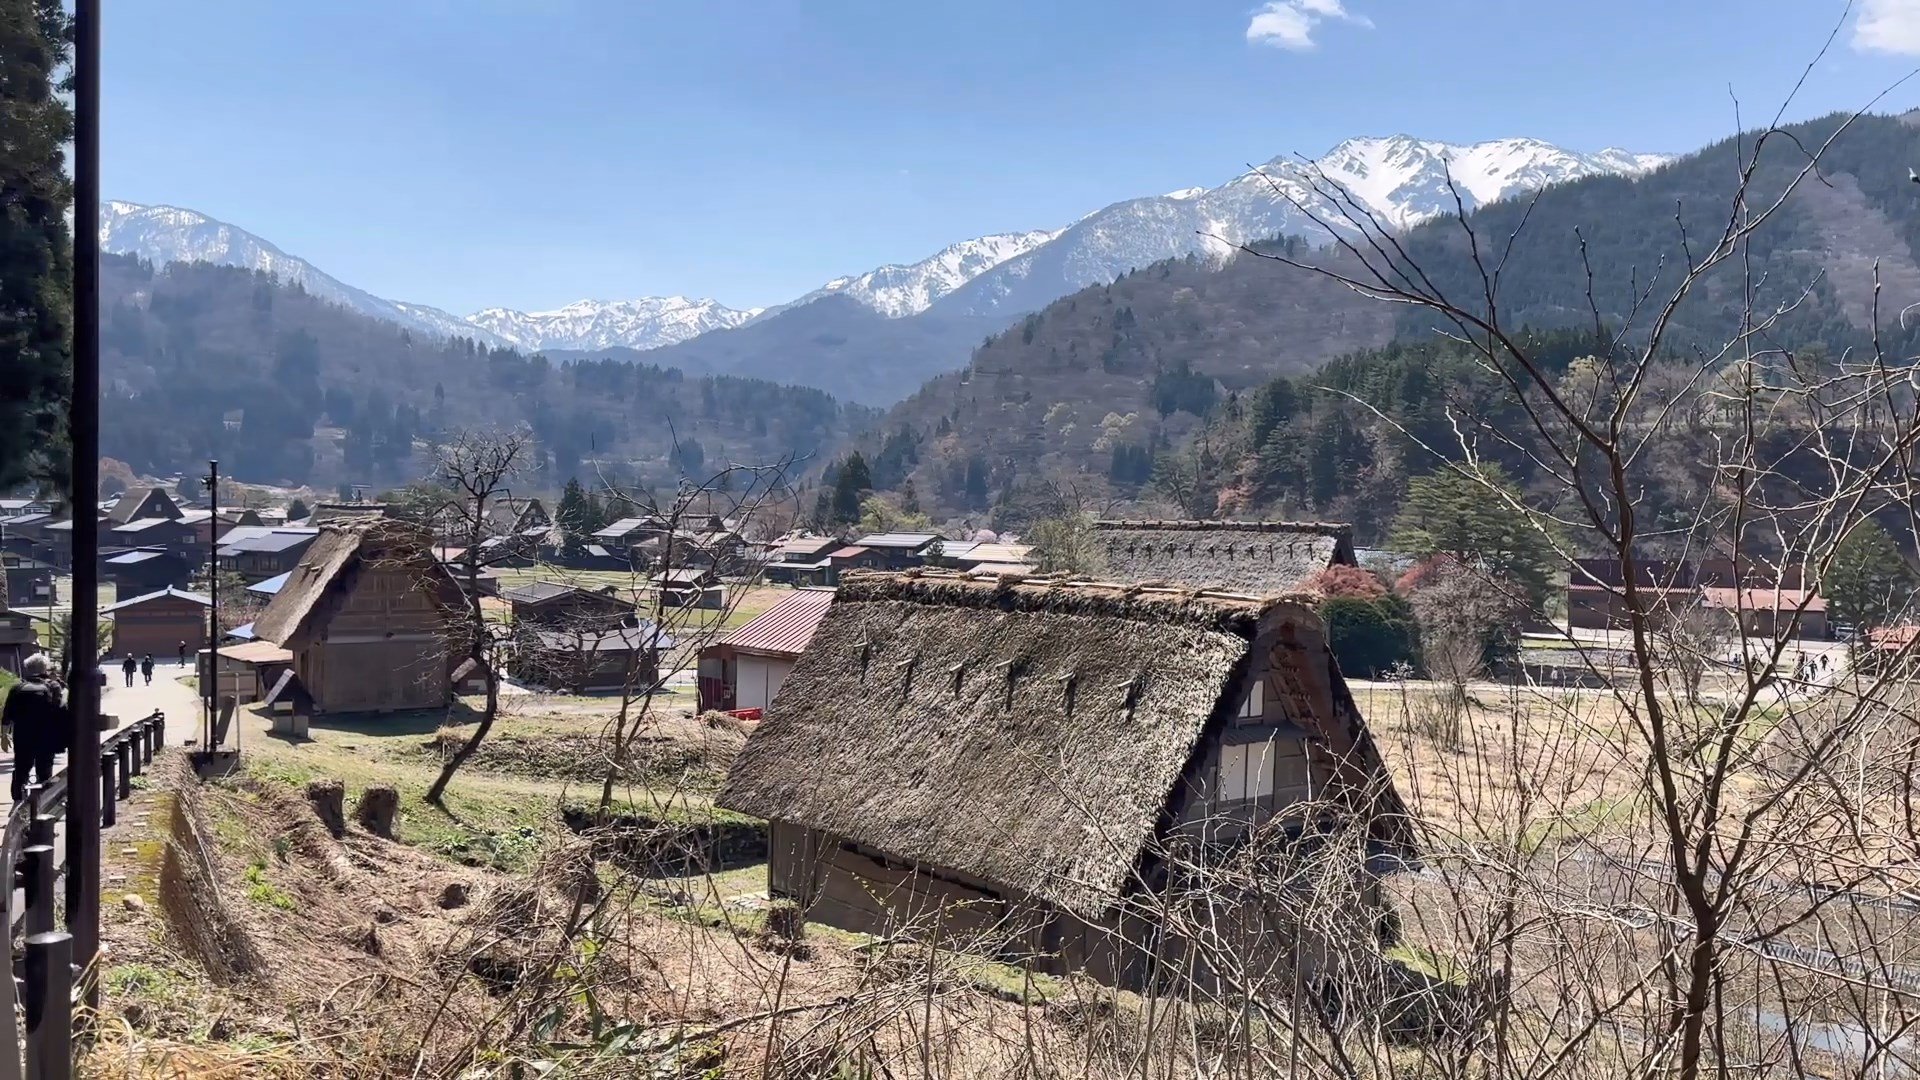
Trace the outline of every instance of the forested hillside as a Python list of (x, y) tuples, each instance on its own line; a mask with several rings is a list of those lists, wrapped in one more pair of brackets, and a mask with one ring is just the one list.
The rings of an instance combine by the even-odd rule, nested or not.
[[(1314, 272), (1242, 254), (1218, 267), (1190, 259), (1162, 263), (1056, 302), (984, 344), (964, 371), (930, 381), (861, 443), (881, 476), (899, 472), (937, 512), (973, 512), (1006, 501), (1029, 482), (1068, 480), (1103, 497), (1165, 499), (1166, 489), (1148, 486), (1155, 475), (1194, 467), (1175, 458), (1200, 432), (1218, 438), (1247, 393), (1278, 376), (1303, 376), (1339, 357), (1401, 341), (1415, 348), (1348, 361), (1359, 368), (1393, 370), (1406, 400), (1431, 404), (1465, 377), (1416, 347), (1438, 340), (1432, 316), (1357, 294)], [(1721, 266), (1675, 314), (1670, 344), (1677, 349), (1714, 349), (1734, 334), (1742, 321), (1742, 267), (1751, 268), (1756, 313), (1776, 312), (1755, 349), (1822, 347), (1834, 354), (1868, 345), (1877, 264), (1882, 343), (1900, 356), (1920, 351), (1920, 320), (1902, 330), (1894, 313), (1920, 299), (1920, 185), (1908, 180), (1908, 162), (1920, 161), (1920, 132), (1907, 117), (1863, 117), (1832, 142), (1819, 174), (1806, 180), (1740, 258)], [(1483, 253), (1498, 253), (1518, 229), (1499, 291), (1502, 325), (1547, 330), (1593, 326), (1587, 282), (1605, 323), (1631, 337), (1645, 332), (1652, 313), (1634, 308), (1636, 291), (1668, 289), (1725, 230), (1742, 161), (1752, 156), (1753, 135), (1708, 148), (1637, 180), (1601, 176), (1546, 190), (1537, 200), (1493, 204), (1469, 216)], [(1330, 376), (1291, 382), (1302, 404), (1282, 434), (1320, 444), (1308, 487), (1225, 481), (1251, 471), (1215, 462), (1217, 506), (1197, 505), (1189, 484), (1178, 498), (1190, 512), (1278, 510), (1360, 518), (1389, 515), (1403, 475), (1377, 472), (1368, 433), (1331, 424)], [(1483, 290), (1460, 221), (1440, 220), (1418, 229), (1405, 241), (1408, 254), (1439, 288), (1469, 305)], [(1747, 212), (1761, 214), (1844, 119), (1829, 116), (1769, 138), (1749, 193)], [(1350, 257), (1289, 241), (1272, 248), (1300, 261), (1351, 271)], [(1351, 390), (1366, 401), (1381, 385), (1362, 379)]]
[(823, 392), (752, 379), (684, 376), (678, 369), (613, 361), (561, 364), (463, 340), (436, 342), (330, 304), (257, 272), (199, 264), (177, 264), (160, 271), (129, 257), (103, 259), (103, 452), (149, 474), (196, 468), (212, 456), (238, 479), (264, 483), (389, 484), (419, 475), (418, 450), (442, 431), (461, 427), (530, 425), (557, 489), (589, 457), (624, 479), (662, 482), (722, 460), (764, 463), (791, 453), (810, 455), (874, 420), (872, 411), (841, 404)]

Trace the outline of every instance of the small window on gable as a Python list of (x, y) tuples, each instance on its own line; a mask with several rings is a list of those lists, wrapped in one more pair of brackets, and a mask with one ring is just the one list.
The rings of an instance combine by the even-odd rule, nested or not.
[(1218, 779), (1219, 800), (1224, 801), (1244, 801), (1271, 796), (1274, 790), (1275, 766), (1272, 743), (1260, 743), (1221, 746)]
[(1265, 711), (1264, 692), (1264, 680), (1256, 680), (1252, 685), (1240, 704), (1237, 714), (1238, 719), (1256, 719), (1262, 717)]

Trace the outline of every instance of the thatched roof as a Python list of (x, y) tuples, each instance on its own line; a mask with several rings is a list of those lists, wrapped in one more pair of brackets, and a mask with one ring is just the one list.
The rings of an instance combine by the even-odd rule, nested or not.
[(114, 504), (107, 516), (114, 526), (121, 526), (143, 518), (162, 518), (177, 521), (182, 515), (182, 511), (164, 488), (157, 486), (135, 486), (127, 489)]
[[(1091, 918), (1122, 895), (1209, 726), (1229, 719), (1238, 702), (1222, 699), (1238, 680), (1258, 634), (1299, 625), (1319, 641), (1319, 620), (1297, 601), (1212, 593), (1050, 581), (1013, 582), (946, 573), (911, 572), (899, 575), (850, 573), (761, 725), (736, 760), (717, 802), (728, 809), (821, 829), (918, 863), (956, 870), (1041, 897)], [(1338, 679), (1322, 644), (1302, 682), (1319, 687)], [(1330, 699), (1319, 706), (1331, 726), (1338, 710)]]
[(1116, 580), (1171, 583), (1190, 586), (1221, 588), (1258, 595), (1278, 595), (1298, 591), (1307, 579), (1334, 564), (1356, 565), (1350, 525), (1340, 524), (1223, 520), (1103, 520), (1094, 522), (1094, 536), (1107, 565), (1108, 575)]
[(282, 645), (307, 629), (326, 598), (335, 591), (347, 588), (361, 564), (368, 560), (412, 562), (424, 572), (451, 581), (444, 568), (431, 556), (428, 535), (423, 529), (395, 519), (370, 517), (321, 526), (318, 537), (254, 623), (256, 636)]

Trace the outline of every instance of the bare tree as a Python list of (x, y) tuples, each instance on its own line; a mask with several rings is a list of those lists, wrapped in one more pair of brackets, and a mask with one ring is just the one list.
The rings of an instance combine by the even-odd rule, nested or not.
[[(1535, 984), (1533, 1016), (1509, 1021), (1502, 1071), (1541, 1076), (1611, 1040), (1630, 1070), (1692, 1078), (1777, 1058), (1782, 1042), (1800, 1070), (1812, 1000), (1825, 1009), (1862, 1001), (1859, 986), (1897, 983), (1882, 959), (1912, 932), (1904, 921), (1869, 915), (1875, 891), (1910, 888), (1903, 857), (1916, 838), (1889, 836), (1862, 817), (1845, 781), (1823, 779), (1885, 698), (1876, 684), (1841, 702), (1807, 701), (1775, 674), (1797, 639), (1837, 541), (1867, 514), (1914, 524), (1916, 425), (1909, 376), (1916, 358), (1888, 356), (1880, 346), (1879, 280), (1873, 282), (1872, 347), (1836, 355), (1781, 346), (1779, 333), (1816, 288), (1817, 277), (1783, 290), (1757, 267), (1761, 252), (1801, 188), (1827, 184), (1821, 160), (1858, 117), (1825, 126), (1822, 142), (1804, 142), (1778, 124), (1738, 139), (1733, 191), (1704, 231), (1686, 207), (1674, 219), (1681, 264), (1639, 270), (1628, 311), (1604, 311), (1591, 284), (1587, 296), (1597, 355), (1569, 380), (1536, 352), (1505, 306), (1506, 263), (1527, 223), (1506, 237), (1483, 237), (1456, 192), (1455, 253), (1468, 264), (1471, 286), (1454, 288), (1336, 183), (1320, 175), (1312, 186), (1339, 213), (1319, 218), (1338, 251), (1331, 259), (1249, 247), (1243, 253), (1332, 279), (1360, 294), (1425, 313), (1501, 385), (1526, 420), (1515, 430), (1451, 408), (1458, 445), (1419, 444), (1470, 480), (1491, 448), (1526, 459), (1558, 497), (1538, 502), (1483, 485), (1572, 558), (1557, 536), (1576, 535), (1622, 567), (1621, 584), (1607, 587), (1622, 616), (1627, 678), (1612, 680), (1611, 705), (1632, 741), (1618, 748), (1642, 780), (1627, 806), (1645, 806), (1647, 833), (1626, 833), (1578, 877), (1512, 861), (1497, 891), (1571, 913), (1570, 881), (1646, 912), (1644, 923), (1552, 916), (1567, 943), (1560, 969), (1599, 960), (1578, 943), (1613, 932), (1619, 966), (1577, 988), (1560, 977)], [(1643, 572), (1655, 545), (1693, 559), (1718, 558), (1733, 568), (1734, 616), (1754, 620), (1739, 640), (1741, 662), (1700, 708), (1691, 672), (1673, 680), (1668, 597)], [(1683, 418), (1705, 427), (1707, 489), (1686, 526), (1656, 529), (1641, 515), (1653, 449)], [(1740, 308), (1735, 331), (1710, 347), (1679, 347), (1676, 326), (1685, 314), (1730, 297)], [(1814, 734), (1794, 764), (1756, 776), (1757, 748), (1781, 715)], [(1871, 1022), (1871, 1046), (1905, 1033), (1911, 1021), (1904, 1007)], [(1819, 882), (1818, 899), (1788, 902), (1781, 881)], [(1865, 1076), (1884, 1051), (1873, 1049), (1857, 1066)], [(1592, 643), (1569, 637), (1568, 645), (1593, 660)], [(1595, 280), (1584, 242), (1572, 254)], [(1786, 1017), (1784, 1039), (1766, 1017)]]
[(491, 626), (482, 607), (479, 586), (485, 543), (499, 534), (491, 516), (498, 499), (506, 495), (532, 445), (529, 433), (517, 430), (502, 432), (467, 431), (453, 434), (438, 448), (435, 476), (458, 494), (457, 503), (444, 508), (446, 528), (464, 542), (460, 561), (464, 608), (454, 615), (460, 626), (453, 636), (485, 685), (485, 698), (479, 722), (465, 742), (447, 760), (425, 795), (428, 802), (439, 805), (456, 772), (476, 753), (494, 725), (500, 709), (499, 680), (505, 637)]

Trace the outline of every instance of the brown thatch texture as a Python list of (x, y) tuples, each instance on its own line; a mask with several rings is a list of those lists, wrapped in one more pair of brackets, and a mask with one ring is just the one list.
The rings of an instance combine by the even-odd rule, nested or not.
[(1233, 675), (1273, 603), (1243, 597), (1050, 582), (1017, 584), (939, 575), (850, 575), (761, 725), (736, 760), (718, 801), (727, 808), (822, 829), (923, 864), (952, 868), (1039, 896), (1091, 917), (1104, 912), (1121, 893)]
[(1308, 578), (1336, 563), (1354, 564), (1350, 526), (1341, 524), (1195, 520), (1151, 521), (1102, 520), (1094, 523), (1094, 536), (1113, 579), (1135, 581), (1165, 581), (1197, 587), (1225, 588), (1257, 595), (1275, 595), (1297, 591)]
[(413, 562), (444, 578), (447, 571), (430, 555), (428, 535), (416, 526), (393, 519), (370, 517), (320, 526), (320, 534), (256, 621), (255, 636), (282, 645), (305, 630), (329, 592), (347, 585), (356, 566), (366, 559)]

